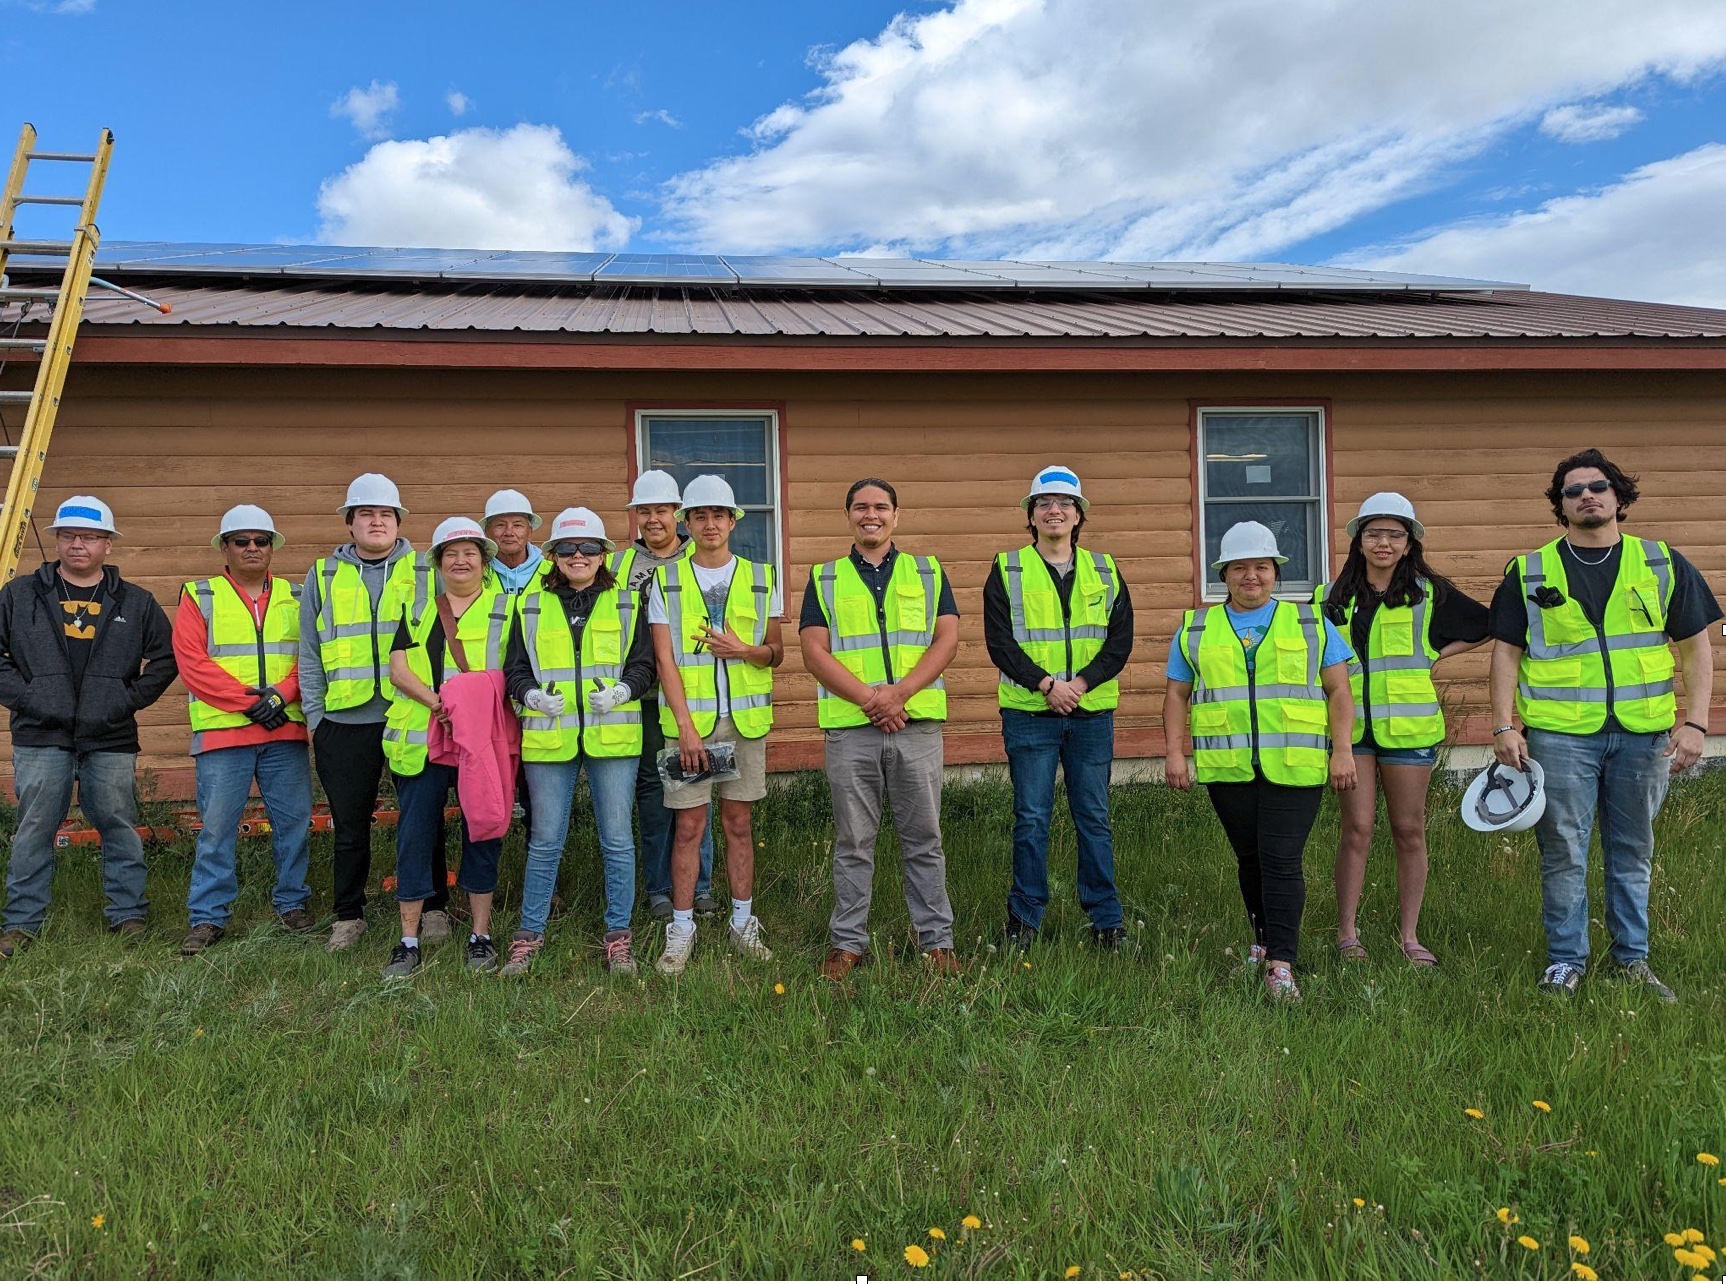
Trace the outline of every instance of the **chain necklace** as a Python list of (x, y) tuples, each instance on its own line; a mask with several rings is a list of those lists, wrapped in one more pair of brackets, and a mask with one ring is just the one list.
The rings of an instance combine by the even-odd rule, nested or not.
[[(85, 626), (85, 614), (92, 599), (86, 597), (75, 614), (71, 610), (73, 599), (62, 591), (62, 586), (72, 587), (56, 567), (55, 582), (56, 594), (62, 605), (64, 614), (72, 615), (72, 626), (81, 632)], [(99, 591), (100, 581), (97, 586), (92, 587)]]
[(1592, 561), (1583, 558), (1577, 548), (1566, 536), (1564, 542), (1579, 563), (1588, 566), (1595, 566), (1603, 564), (1610, 557), (1613, 550), (1617, 547), (1616, 543), (1608, 546), (1599, 558)]

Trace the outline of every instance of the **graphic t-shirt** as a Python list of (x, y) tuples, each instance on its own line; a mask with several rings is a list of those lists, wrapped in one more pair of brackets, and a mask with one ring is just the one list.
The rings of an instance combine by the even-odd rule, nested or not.
[(98, 626), (102, 621), (104, 606), (102, 583), (89, 588), (72, 585), (61, 575), (56, 575), (56, 591), (62, 607), (62, 625), (73, 673), (74, 685), (80, 684), (93, 649)]

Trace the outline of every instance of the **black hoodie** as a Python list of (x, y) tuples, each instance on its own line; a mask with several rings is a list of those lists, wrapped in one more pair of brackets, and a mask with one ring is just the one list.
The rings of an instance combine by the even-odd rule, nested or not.
[(117, 567), (105, 566), (102, 592), (106, 604), (81, 682), (76, 680), (64, 632), (64, 614), (56, 591), (57, 561), (0, 588), (0, 704), (11, 710), (11, 734), (15, 746), (57, 748), (78, 752), (139, 752), (136, 712), (157, 701), (177, 676), (169, 619), (149, 592), (122, 579)]

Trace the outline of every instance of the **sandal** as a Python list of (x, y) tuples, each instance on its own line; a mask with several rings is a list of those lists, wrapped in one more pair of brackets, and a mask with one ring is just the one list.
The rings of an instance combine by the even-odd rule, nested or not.
[(1369, 957), (1368, 953), (1357, 937), (1351, 937), (1343, 940), (1339, 940), (1336, 947), (1340, 959), (1346, 962), (1363, 962), (1368, 961)]
[(1418, 968), (1438, 968), (1438, 960), (1433, 953), (1418, 942), (1402, 943), (1401, 949), (1408, 962)]

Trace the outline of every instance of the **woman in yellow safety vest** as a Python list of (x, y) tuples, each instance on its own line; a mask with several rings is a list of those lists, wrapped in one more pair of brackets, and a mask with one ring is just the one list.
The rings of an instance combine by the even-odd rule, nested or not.
[(1428, 873), (1425, 827), (1428, 786), (1446, 730), (1432, 668), (1438, 659), (1478, 647), (1487, 637), (1488, 609), (1431, 568), (1423, 554), (1424, 527), (1409, 500), (1394, 491), (1370, 496), (1346, 528), (1352, 544), (1334, 583), (1319, 585), (1312, 599), (1349, 639), (1356, 657), (1349, 665), (1354, 707), (1353, 751), (1361, 767), (1361, 787), (1342, 796), (1340, 837), (1335, 869), (1338, 916), (1337, 949), (1342, 960), (1363, 962), (1369, 955), (1357, 936), (1357, 914), (1375, 822), (1378, 787), (1383, 789), (1396, 855), (1402, 953), (1415, 967), (1436, 967), (1438, 959), (1419, 941), (1418, 924)]
[[(1293, 976), (1305, 895), (1302, 855), (1327, 782), (1339, 793), (1354, 788), (1356, 772), (1350, 745), (1353, 711), (1346, 668), (1351, 652), (1335, 628), (1308, 603), (1279, 602), (1273, 596), (1283, 562), (1273, 533), (1259, 522), (1243, 522), (1225, 532), (1214, 568), (1222, 573), (1228, 601), (1187, 611), (1170, 649), (1163, 711), (1167, 783), (1180, 790), (1203, 783), (1237, 858), (1240, 886), (1255, 938), (1247, 961), (1265, 964), (1265, 984), (1272, 999), (1297, 1000), (1300, 995)], [(1189, 718), (1194, 750), (1191, 767), (1184, 751)]]
[[(399, 807), (396, 879), (402, 934), (383, 973), (386, 978), (411, 975), (420, 964), (419, 930), (423, 901), (432, 894), (433, 850), (440, 836), (443, 810), (458, 782), (458, 768), (429, 760), (429, 741), (432, 719), (447, 721), (440, 694), (446, 679), (459, 671), (499, 670), (512, 616), (512, 598), (485, 569), (497, 547), (470, 517), (452, 517), (438, 525), (429, 553), (445, 590), (424, 604), (416, 616), (411, 602), (404, 607), (390, 653), (390, 678), (394, 689), (384, 731), (384, 752), (394, 777)], [(478, 971), (495, 970), (498, 956), (489, 932), (502, 840), (473, 841), (464, 816), (459, 884), (467, 893), (473, 922), (466, 950), (467, 966)]]

